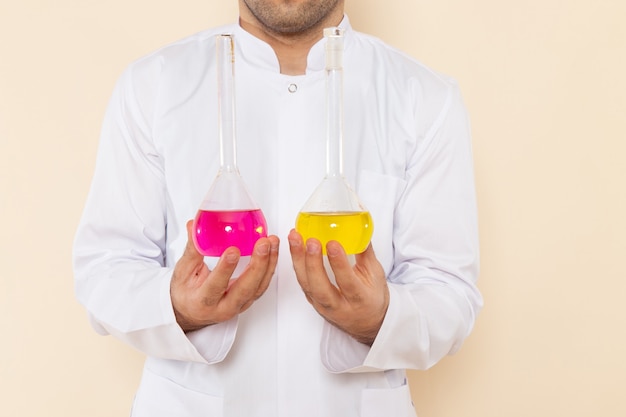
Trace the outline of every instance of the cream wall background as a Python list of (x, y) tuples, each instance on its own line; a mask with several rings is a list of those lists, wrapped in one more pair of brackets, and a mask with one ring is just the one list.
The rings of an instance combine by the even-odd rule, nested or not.
[[(479, 282), (487, 303), (474, 332), (460, 352), (425, 372), (410, 372), (415, 403), (420, 417), (626, 416), (626, 306), (626, 219), (626, 28), (626, 3), (622, 0), (386, 0), (348, 0), (347, 10), (356, 29), (373, 33), (438, 70), (454, 76), (460, 82), (472, 118), (482, 241), (482, 274)], [(88, 326), (83, 310), (74, 300), (70, 254), (73, 235), (90, 182), (101, 119), (115, 80), (128, 62), (162, 45), (205, 28), (235, 19), (236, 1), (198, 0), (56, 0), (0, 1), (0, 416), (126, 416), (141, 370), (142, 356), (113, 339), (96, 336)]]

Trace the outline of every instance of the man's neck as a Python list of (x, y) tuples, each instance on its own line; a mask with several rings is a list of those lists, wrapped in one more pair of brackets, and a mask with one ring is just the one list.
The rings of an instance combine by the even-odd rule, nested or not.
[(306, 73), (308, 55), (311, 48), (316, 43), (323, 37), (323, 28), (330, 26), (335, 26), (339, 24), (343, 18), (343, 10), (339, 11), (305, 32), (296, 34), (278, 34), (268, 30), (262, 25), (249, 13), (242, 12), (239, 19), (241, 27), (251, 34), (269, 44), (273, 49), (278, 59), (280, 67), (280, 73), (288, 75), (302, 75)]

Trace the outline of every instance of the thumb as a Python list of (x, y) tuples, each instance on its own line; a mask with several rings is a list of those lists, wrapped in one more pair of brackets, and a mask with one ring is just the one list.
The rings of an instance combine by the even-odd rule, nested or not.
[(376, 266), (379, 262), (376, 256), (373, 248), (371, 242), (370, 242), (367, 247), (365, 251), (361, 252), (362, 253), (355, 254), (355, 263), (361, 265), (369, 269)]
[(376, 259), (376, 254), (375, 256), (374, 251), (371, 242), (370, 242), (364, 251), (360, 253), (355, 254), (355, 260), (359, 263), (366, 263), (370, 261), (368, 260), (375, 259)]

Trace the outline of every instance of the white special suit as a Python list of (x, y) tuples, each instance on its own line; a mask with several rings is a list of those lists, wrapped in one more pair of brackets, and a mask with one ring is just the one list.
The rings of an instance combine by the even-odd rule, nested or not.
[[(345, 39), (344, 70), (345, 112), (344, 173), (374, 218), (373, 248), (387, 275), (391, 299), (384, 322), (372, 347), (365, 346), (323, 320), (305, 298), (293, 271), (287, 238), (301, 207), (324, 176), (326, 147), (324, 40), (311, 49), (305, 76), (282, 75), (273, 49), (235, 24), (203, 32), (167, 46), (133, 63), (122, 75), (114, 91), (104, 121), (93, 182), (75, 240), (74, 253), (77, 298), (86, 308), (97, 332), (112, 335), (148, 355), (133, 406), (133, 416), (300, 417), (415, 416), (404, 368), (425, 369), (458, 349), (471, 330), (483, 300), (476, 286), (478, 258), (477, 219), (469, 126), (456, 82), (435, 72), (372, 37), (353, 31), (344, 17)], [(245, 183), (267, 218), (269, 232), (282, 238), (277, 270), (266, 293), (239, 317), (185, 335), (176, 322), (170, 299), (170, 277), (187, 241), (185, 223), (193, 218), (219, 167), (215, 34), (235, 33), (235, 56), (238, 165)], [(205, 258), (211, 268), (217, 259)]]

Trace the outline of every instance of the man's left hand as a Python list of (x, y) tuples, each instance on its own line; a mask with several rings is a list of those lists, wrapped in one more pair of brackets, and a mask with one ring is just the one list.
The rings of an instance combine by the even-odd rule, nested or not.
[(389, 304), (389, 291), (383, 268), (377, 259), (370, 243), (364, 252), (355, 255), (356, 264), (351, 265), (343, 248), (338, 241), (329, 241), (326, 248), (329, 263), (335, 276), (336, 286), (331, 282), (324, 266), (321, 243), (317, 239), (309, 238), (305, 244), (301, 235), (292, 229), (288, 237), (293, 265), (298, 281), (304, 292), (307, 299), (319, 314), (332, 324), (349, 334), (361, 343), (371, 346), (380, 330)]

